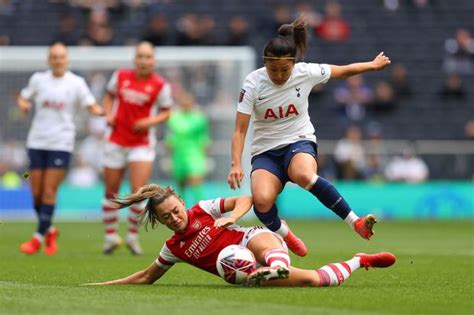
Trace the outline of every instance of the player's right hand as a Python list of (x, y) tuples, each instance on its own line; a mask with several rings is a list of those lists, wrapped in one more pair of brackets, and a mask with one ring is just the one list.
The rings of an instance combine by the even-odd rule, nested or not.
[(241, 186), (241, 182), (244, 176), (244, 174), (242, 168), (239, 166), (232, 166), (229, 172), (228, 178), (228, 182), (231, 189), (234, 190), (238, 187), (239, 189)]
[(106, 117), (107, 125), (110, 127), (114, 127), (115, 125), (115, 116), (113, 115), (107, 115)]
[(32, 103), (30, 101), (24, 100), (22, 100), (18, 102), (18, 105), (20, 109), (23, 114), (27, 114), (31, 109), (32, 107)]

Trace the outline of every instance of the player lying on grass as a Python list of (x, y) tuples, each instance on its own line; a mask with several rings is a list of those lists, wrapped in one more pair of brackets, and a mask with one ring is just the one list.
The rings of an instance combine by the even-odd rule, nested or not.
[[(255, 256), (258, 263), (262, 266), (248, 276), (248, 285), (253, 286), (263, 285), (282, 286), (337, 286), (347, 279), (354, 271), (362, 267), (389, 267), (395, 263), (395, 255), (385, 252), (371, 255), (365, 254), (357, 254), (348, 261), (326, 265), (316, 270), (307, 270), (296, 268), (290, 265), (290, 259), (285, 243), (279, 235), (265, 228), (257, 227), (246, 228), (235, 225), (236, 221), (249, 211), (253, 200), (248, 196), (231, 197), (226, 199), (220, 198), (202, 201), (187, 210), (184, 203), (171, 187), (163, 188), (154, 184), (141, 187), (136, 193), (115, 201), (118, 207), (123, 208), (140, 201), (147, 200), (146, 206), (142, 215), (141, 222), (154, 228), (160, 223), (165, 225), (175, 233), (165, 242), (157, 259), (146, 269), (135, 273), (124, 278), (100, 283), (92, 283), (92, 285), (135, 284), (152, 284), (166, 273), (168, 269), (178, 262), (186, 262), (198, 268), (217, 275), (216, 262), (218, 255), (223, 248), (233, 244), (240, 245), (248, 248)], [(231, 212), (227, 218), (222, 215), (226, 212)]]

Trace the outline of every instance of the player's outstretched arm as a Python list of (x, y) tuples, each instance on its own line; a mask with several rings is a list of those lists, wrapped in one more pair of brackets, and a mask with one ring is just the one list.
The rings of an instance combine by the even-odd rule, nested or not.
[(240, 196), (234, 197), (226, 198), (224, 202), (224, 211), (227, 212), (232, 211), (229, 217), (223, 217), (216, 220), (214, 224), (217, 227), (225, 227), (233, 224), (236, 222), (249, 211), (253, 203), (251, 196)]
[(108, 285), (129, 284), (152, 284), (159, 279), (165, 274), (168, 269), (164, 269), (159, 267), (154, 261), (147, 269), (140, 271), (123, 278), (104, 282), (94, 283), (87, 283), (83, 285)]
[(390, 59), (381, 51), (371, 62), (353, 63), (348, 65), (340, 66), (334, 65), (330, 65), (331, 69), (331, 79), (343, 79), (351, 76), (370, 71), (376, 71), (381, 70), (391, 63)]

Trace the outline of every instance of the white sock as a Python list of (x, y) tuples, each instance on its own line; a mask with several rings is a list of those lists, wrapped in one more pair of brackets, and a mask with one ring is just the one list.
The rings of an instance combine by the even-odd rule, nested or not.
[(290, 258), (287, 251), (281, 248), (282, 249), (273, 249), (266, 252), (264, 259), (267, 265), (271, 267), (279, 267), (277, 266), (289, 268), (290, 262)]
[(353, 228), (355, 221), (360, 218), (352, 211), (351, 211), (344, 220), (351, 228)]
[(35, 232), (33, 235), (33, 237), (39, 240), (41, 244), (42, 243), (44, 242), (44, 236), (39, 233)]
[(274, 232), (278, 234), (284, 238), (288, 235), (289, 230), (287, 226), (287, 225), (282, 222), (281, 225), (281, 227), (277, 230)]
[(320, 286), (336, 286), (340, 285), (351, 276), (352, 272), (360, 268), (360, 257), (354, 257), (347, 261), (339, 263), (335, 263), (326, 265), (316, 270), (320, 278)]

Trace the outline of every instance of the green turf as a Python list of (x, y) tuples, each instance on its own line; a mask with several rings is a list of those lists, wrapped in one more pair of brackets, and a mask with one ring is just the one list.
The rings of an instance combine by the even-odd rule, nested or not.
[(81, 283), (106, 280), (122, 277), (149, 265), (161, 248), (162, 242), (168, 235), (164, 228), (142, 234), (142, 241), (146, 254), (142, 257), (132, 257), (123, 247), (112, 257), (105, 257), (100, 252), (102, 237), (102, 226), (98, 223), (58, 223), (61, 233), (59, 254), (54, 257), (47, 257), (43, 254), (27, 257), (19, 252), (18, 245), (30, 235), (34, 227), (32, 223), (0, 223), (0, 314), (196, 314), (371, 314), (473, 314), (473, 258), (474, 254), (473, 233), (473, 222), (381, 222), (376, 227), (376, 236), (368, 243), (352, 233), (345, 224), (337, 221), (309, 222), (290, 222), (295, 231), (305, 240), (309, 248), (309, 255), (304, 258), (292, 257), (294, 266), (313, 269), (330, 262), (336, 262), (349, 258), (357, 252), (391, 251), (397, 255), (398, 262), (391, 268), (366, 271), (358, 270), (342, 287), (328, 288), (244, 288), (228, 285), (219, 278), (185, 265), (174, 266), (155, 286), (133, 286), (83, 287)]

